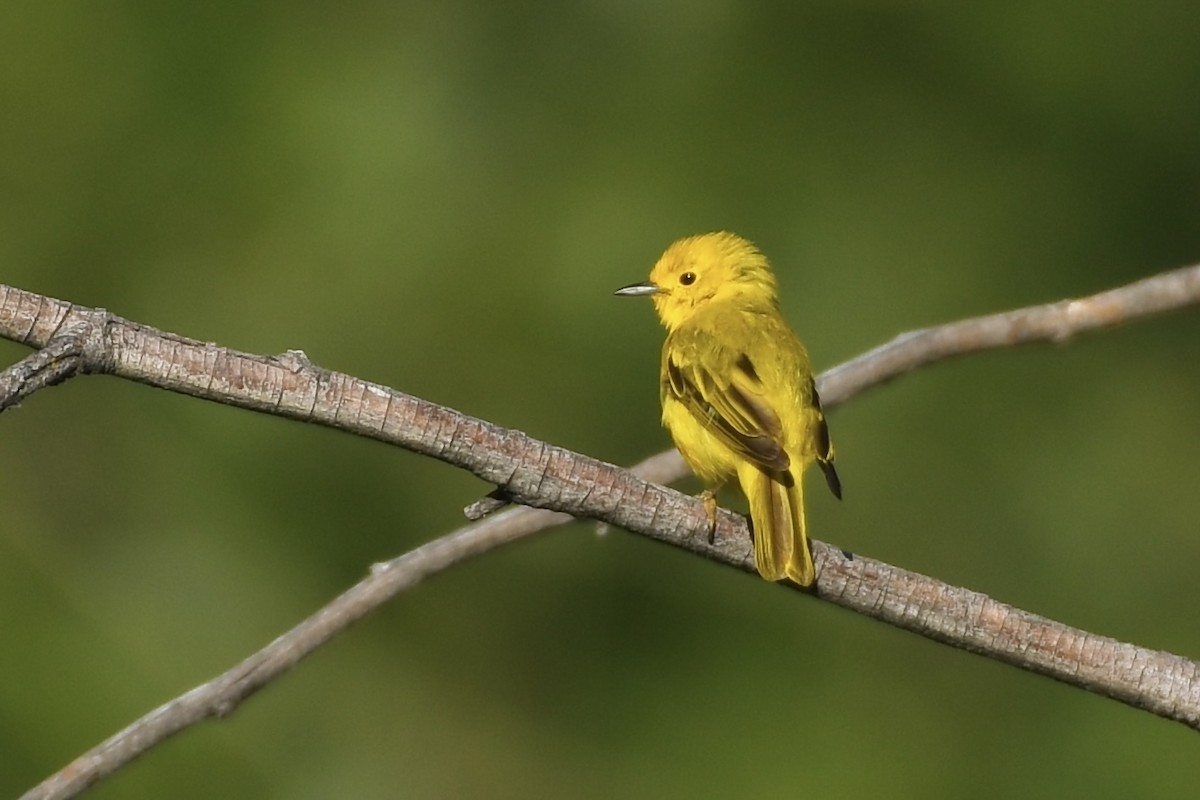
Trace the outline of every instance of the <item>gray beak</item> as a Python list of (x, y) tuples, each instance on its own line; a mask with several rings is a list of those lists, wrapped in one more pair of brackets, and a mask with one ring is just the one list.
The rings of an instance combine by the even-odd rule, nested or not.
[(620, 296), (644, 296), (656, 294), (662, 292), (662, 289), (653, 283), (647, 281), (629, 285), (616, 290), (614, 294)]

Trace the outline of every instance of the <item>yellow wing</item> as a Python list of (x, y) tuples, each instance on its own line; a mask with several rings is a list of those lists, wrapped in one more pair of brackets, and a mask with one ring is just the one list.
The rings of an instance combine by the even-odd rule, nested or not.
[(782, 472), (789, 468), (790, 460), (782, 441), (783, 428), (779, 415), (766, 399), (761, 380), (749, 356), (744, 353), (733, 353), (714, 342), (706, 345), (703, 331), (692, 331), (685, 341), (673, 341), (664, 353), (664, 391), (680, 402), (718, 439), (736, 453), (766, 470)]
[[(784, 443), (782, 422), (779, 413), (770, 402), (759, 372), (750, 354), (731, 350), (703, 328), (693, 328), (673, 334), (664, 350), (663, 390), (681, 403), (716, 437), (733, 451), (760, 467), (771, 472), (787, 472), (791, 464)], [(840, 481), (834, 466), (834, 450), (814, 383), (810, 377), (807, 395), (815, 416), (812, 432), (816, 460), (832, 493), (840, 499), (842, 495)]]

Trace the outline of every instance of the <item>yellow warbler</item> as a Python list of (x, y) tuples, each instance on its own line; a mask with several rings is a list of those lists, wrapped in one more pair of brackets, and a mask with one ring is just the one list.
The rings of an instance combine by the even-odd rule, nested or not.
[(832, 493), (841, 498), (840, 483), (833, 464), (834, 454), (806, 350), (780, 314), (775, 278), (766, 259), (752, 243), (726, 231), (685, 238), (672, 244), (653, 267), (649, 281), (618, 289), (618, 296), (650, 296), (667, 334), (662, 354), (660, 384), (662, 420), (693, 472), (709, 487), (703, 495), (711, 521), (715, 524), (715, 492), (735, 475), (750, 504), (757, 569), (769, 581), (788, 579), (807, 587), (815, 581), (815, 570), (806, 533), (802, 481), (803, 470), (815, 460), (822, 468)]

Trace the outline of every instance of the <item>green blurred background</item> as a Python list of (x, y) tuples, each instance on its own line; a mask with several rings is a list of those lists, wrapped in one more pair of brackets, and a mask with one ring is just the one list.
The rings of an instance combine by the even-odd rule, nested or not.
[[(656, 371), (661, 334), (648, 303), (611, 298), (611, 289), (642, 278), (665, 245), (679, 236), (726, 227), (757, 241), (779, 268), (785, 310), (824, 369), (911, 328), (1102, 289), (1200, 259), (1200, 7), (1192, 3), (590, 3), (291, 3), (11, 2), (0, 7), (0, 281), (259, 354), (301, 347), (317, 364), (371, 379), (609, 461), (630, 464), (668, 444), (658, 422)], [(227, 719), (183, 734), (96, 789), (101, 798), (857, 796), (926, 797), (1192, 796), (1200, 774), (1196, 733), (1096, 696), (947, 648), (633, 536), (575, 524), (452, 571), (403, 596), (316, 655)], [(344, 435), (94, 376), (37, 395), (0, 422), (0, 796), (15, 795), (141, 714), (237, 662), (385, 560), (462, 524), (461, 508), (490, 488), (442, 464)], [(1052, 347), (995, 353), (926, 370), (859, 398), (830, 415), (847, 499), (839, 505), (812, 481), (810, 523), (817, 537), (1104, 635), (1199, 657), (1200, 322), (1186, 313)], [(0, 341), (6, 364), (29, 351)]]

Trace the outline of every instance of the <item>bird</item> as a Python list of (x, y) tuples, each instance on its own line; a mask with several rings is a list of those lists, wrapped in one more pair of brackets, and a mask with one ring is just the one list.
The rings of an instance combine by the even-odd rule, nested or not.
[(757, 572), (768, 581), (788, 580), (805, 588), (814, 584), (816, 573), (806, 528), (802, 475), (812, 462), (818, 463), (834, 496), (842, 498), (841, 482), (834, 466), (835, 452), (821, 407), (809, 355), (780, 312), (776, 279), (767, 259), (752, 242), (723, 230), (680, 239), (669, 246), (651, 270), (649, 280), (617, 289), (618, 296), (649, 296), (667, 333), (662, 351), (660, 377), (662, 421), (687, 464), (707, 487), (701, 495), (710, 522), (710, 540), (715, 531), (716, 493), (735, 477), (749, 504)]

